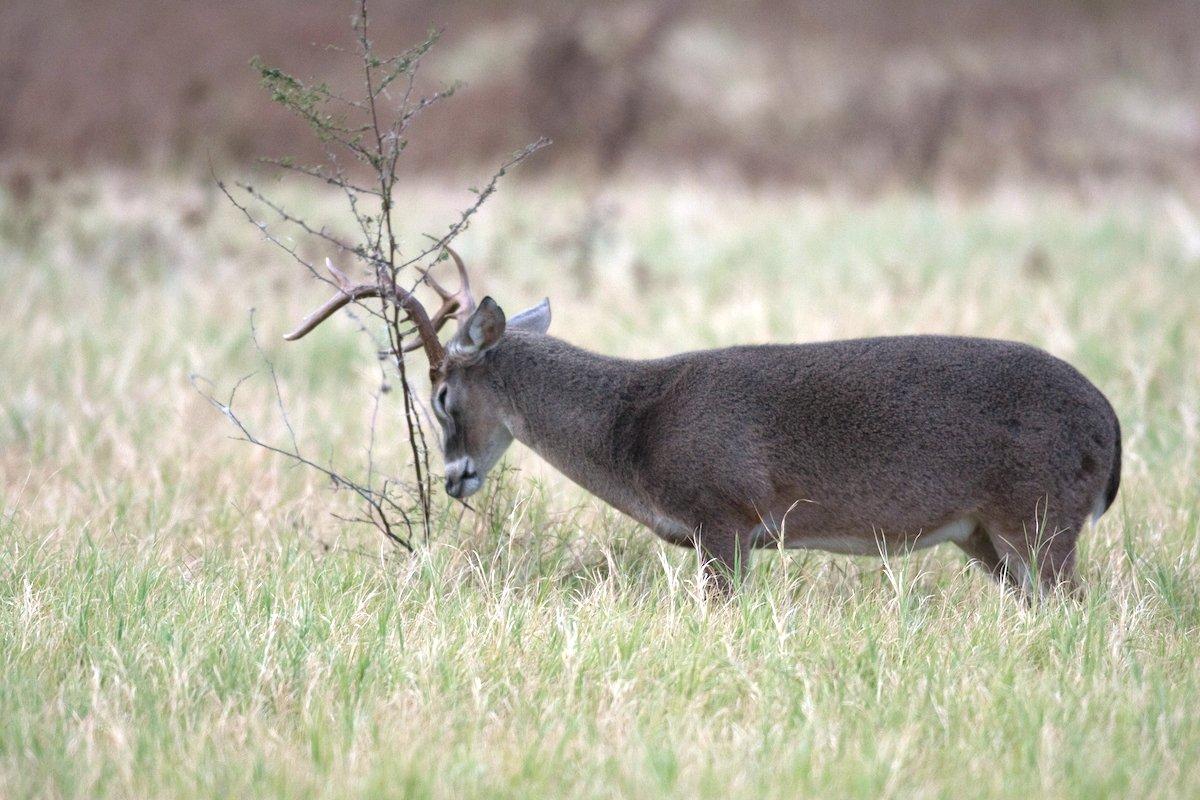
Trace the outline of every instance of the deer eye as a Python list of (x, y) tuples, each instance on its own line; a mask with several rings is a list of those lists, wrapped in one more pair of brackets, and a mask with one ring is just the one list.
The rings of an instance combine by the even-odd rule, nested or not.
[(448, 393), (448, 387), (443, 385), (438, 392), (435, 399), (435, 408), (443, 414), (447, 414), (446, 401)]

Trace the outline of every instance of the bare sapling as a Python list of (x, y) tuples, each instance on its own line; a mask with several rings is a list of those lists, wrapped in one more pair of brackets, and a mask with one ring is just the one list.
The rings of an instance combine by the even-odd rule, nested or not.
[[(430, 235), (419, 249), (402, 251), (395, 199), (399, 166), (415, 122), (425, 111), (453, 95), (458, 86), (453, 84), (424, 95), (418, 88), (418, 71), (424, 57), (438, 41), (439, 32), (431, 32), (422, 42), (396, 55), (382, 56), (371, 41), (367, 0), (358, 0), (352, 23), (361, 78), (361, 94), (350, 98), (322, 82), (306, 82), (254, 58), (252, 62), (271, 98), (307, 123), (324, 147), (325, 161), (311, 165), (292, 158), (263, 158), (262, 164), (333, 188), (343, 195), (356, 227), (352, 238), (294, 212), (250, 183), (216, 181), (226, 198), (277, 248), (336, 293), (286, 338), (298, 338), (341, 307), (351, 305), (360, 312), (360, 330), (371, 337), (381, 365), (363, 464), (350, 471), (304, 451), (288, 414), (275, 368), (261, 348), (251, 316), (251, 337), (270, 377), (278, 412), (287, 431), (286, 442), (275, 444), (256, 434), (235, 410), (234, 401), (243, 377), (223, 400), (216, 397), (211, 382), (193, 375), (193, 384), (234, 425), (236, 437), (323, 474), (336, 490), (350, 491), (356, 498), (361, 512), (344, 520), (373, 524), (390, 542), (410, 551), (417, 535), (429, 539), (433, 500), (427, 439), (405, 355), (423, 347), (433, 370), (441, 363), (436, 334), (447, 321), (472, 311), (475, 306), (462, 262), (450, 246), (496, 189), (498, 181), (510, 169), (550, 142), (542, 138), (517, 152), (499, 166), (467, 206), (438, 234)], [(374, 443), (379, 429), (393, 436), (391, 423), (380, 409), (393, 384), (397, 386), (409, 455), (405, 475), (393, 475), (376, 463)], [(450, 291), (434, 273), (445, 262), (457, 265), (458, 288)], [(437, 294), (442, 304), (429, 315), (415, 296), (421, 286)], [(331, 255), (320, 268), (295, 239), (306, 239)], [(355, 271), (363, 274), (362, 281), (350, 279)]]

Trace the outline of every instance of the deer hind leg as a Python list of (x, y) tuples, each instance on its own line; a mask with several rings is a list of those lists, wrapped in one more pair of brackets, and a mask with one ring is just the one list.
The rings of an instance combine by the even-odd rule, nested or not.
[(1069, 595), (1078, 595), (1078, 588), (1074, 576), (1076, 545), (1083, 518), (1070, 523), (1064, 522), (1061, 516), (1038, 514), (1036, 518), (1023, 524), (996, 524), (987, 526), (988, 536), (996, 552), (1024, 590), (1031, 595), (1036, 590), (1044, 594), (1063, 592)]

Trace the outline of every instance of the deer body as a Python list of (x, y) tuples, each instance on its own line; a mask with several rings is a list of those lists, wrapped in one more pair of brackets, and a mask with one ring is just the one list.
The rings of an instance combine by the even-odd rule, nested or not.
[(1040, 576), (1049, 584), (1069, 577), (1076, 536), (1089, 513), (1107, 508), (1116, 492), (1119, 468), (1119, 426), (1110, 405), (1099, 391), (1072, 367), (1034, 348), (1005, 341), (937, 336), (894, 337), (814, 344), (737, 347), (634, 362), (595, 355), (543, 334), (516, 330), (504, 336), (478, 363), (463, 369), (461, 393), (495, 408), (508, 431), (575, 482), (675, 544), (697, 544), (725, 568), (745, 565), (754, 546), (808, 547), (853, 554), (897, 552), (952, 540), (998, 576), (1021, 582), (1040, 555)]
[[(417, 329), (433, 332), (454, 312), (461, 326), (446, 346), (422, 333), (434, 384), (433, 408), (442, 426), (447, 492), (456, 498), (472, 495), (514, 438), (522, 441), (570, 479), (674, 544), (699, 547), (715, 588), (724, 591), (748, 564), (752, 547), (785, 546), (855, 554), (888, 554), (952, 541), (1000, 581), (1028, 590), (1036, 582), (1048, 589), (1072, 582), (1077, 537), (1089, 514), (1098, 517), (1113, 503), (1119, 484), (1121, 447), (1119, 421), (1105, 396), (1073, 367), (1035, 348), (1014, 342), (949, 336), (886, 337), (812, 344), (744, 346), (638, 361), (599, 356), (547, 335), (551, 315), (547, 301), (509, 320), (490, 297), (474, 307), (461, 261), (455, 256), (464, 285), (457, 296), (438, 289), (446, 302), (432, 322), (408, 292), (396, 301), (417, 311)], [(351, 299), (398, 289), (342, 286), (342, 292), (302, 324), (300, 336)]]

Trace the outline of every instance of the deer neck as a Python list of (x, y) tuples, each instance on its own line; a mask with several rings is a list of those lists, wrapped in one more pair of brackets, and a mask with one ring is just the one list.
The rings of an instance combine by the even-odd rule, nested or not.
[(653, 382), (651, 362), (627, 361), (594, 354), (547, 335), (509, 334), (491, 355), (490, 374), (500, 412), (512, 435), (572, 480), (626, 512), (634, 514), (637, 501), (631, 495), (629, 465), (621, 463), (623, 420), (637, 403), (643, 387)]

